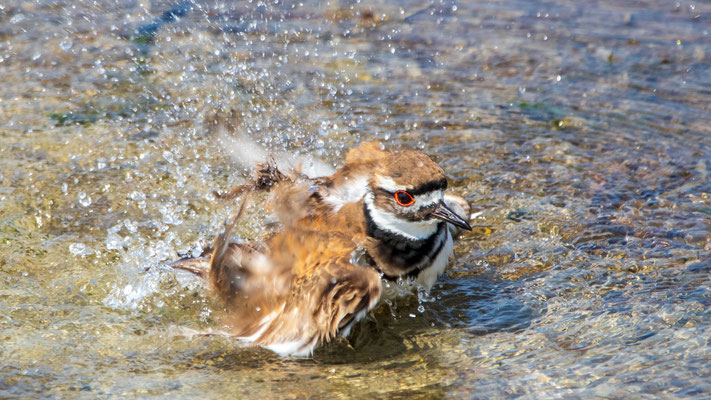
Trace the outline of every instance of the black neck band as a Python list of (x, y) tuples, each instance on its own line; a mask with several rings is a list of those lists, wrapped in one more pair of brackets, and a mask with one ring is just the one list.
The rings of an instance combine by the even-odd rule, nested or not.
[(402, 271), (402, 274), (394, 275), (383, 274), (387, 279), (394, 280), (418, 275), (421, 270), (430, 266), (446, 242), (446, 223), (439, 221), (436, 231), (426, 239), (412, 239), (379, 227), (372, 217), (365, 201), (363, 207), (366, 224), (366, 232), (367, 236), (377, 240), (378, 244), (377, 251), (381, 262), (387, 263), (378, 267), (383, 271)]

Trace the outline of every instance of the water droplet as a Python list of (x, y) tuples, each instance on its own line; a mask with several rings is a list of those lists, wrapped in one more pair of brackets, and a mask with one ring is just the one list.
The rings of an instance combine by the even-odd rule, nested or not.
[(80, 204), (84, 207), (87, 207), (91, 205), (92, 204), (92, 200), (90, 196), (83, 192), (80, 192), (78, 195), (78, 199)]
[(107, 249), (112, 250), (121, 250), (124, 246), (124, 241), (122, 237), (117, 234), (109, 234), (106, 239), (105, 244)]
[(109, 234), (113, 234), (117, 233), (122, 229), (122, 225), (120, 223), (109, 228), (108, 232)]
[(199, 257), (202, 253), (203, 252), (203, 248), (201, 244), (199, 243), (195, 243), (190, 249), (188, 253), (190, 257), (195, 258), (195, 257)]
[(87, 248), (85, 244), (81, 243), (73, 243), (69, 246), (69, 250), (72, 254), (77, 256), (86, 254)]
[(129, 198), (134, 201), (142, 200), (146, 199), (146, 197), (144, 193), (140, 191), (134, 191), (129, 194)]
[(10, 19), (10, 21), (12, 24), (16, 24), (22, 22), (25, 18), (26, 17), (22, 14), (17, 14)]
[(174, 163), (174, 156), (172, 152), (165, 150), (162, 155), (164, 159), (170, 163)]
[(134, 222), (130, 220), (126, 219), (125, 221), (124, 219), (124, 224), (127, 230), (132, 233), (136, 233), (138, 229), (137, 228), (137, 224)]
[(73, 45), (73, 41), (71, 39), (67, 38), (60, 43), (60, 47), (63, 51), (67, 51), (71, 49)]
[(419, 311), (417, 312), (424, 313), (425, 311), (425, 307), (423, 305), (419, 305), (417, 309)]

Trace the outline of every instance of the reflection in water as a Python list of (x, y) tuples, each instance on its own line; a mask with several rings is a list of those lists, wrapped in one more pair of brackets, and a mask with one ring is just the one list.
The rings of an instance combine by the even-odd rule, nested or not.
[[(37, 0), (0, 5), (0, 138), (0, 398), (223, 397), (225, 393), (255, 397), (514, 397), (706, 397), (710, 391), (711, 219), (711, 144), (709, 4), (646, 0), (640, 3), (552, 1), (474, 2), (228, 2), (69, 2)], [(249, 135), (271, 151), (335, 162), (360, 141), (376, 139), (428, 153), (447, 170), (452, 190), (470, 200), (479, 230), (459, 241), (449, 275), (427, 296), (411, 296), (376, 308), (350, 337), (319, 349), (312, 360), (284, 360), (262, 349), (246, 348), (225, 336), (186, 334), (220, 329), (220, 311), (199, 281), (165, 266), (178, 255), (199, 254), (235, 207), (215, 200), (212, 191), (240, 184), (248, 174), (226, 148), (230, 135)], [(270, 220), (256, 205), (236, 235), (255, 238)]]

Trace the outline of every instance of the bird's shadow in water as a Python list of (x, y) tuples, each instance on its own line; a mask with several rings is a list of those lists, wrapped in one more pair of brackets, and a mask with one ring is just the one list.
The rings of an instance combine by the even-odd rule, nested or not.
[(415, 294), (386, 302), (382, 302), (354, 327), (350, 335), (346, 338), (339, 336), (330, 342), (318, 347), (314, 353), (313, 360), (320, 363), (332, 364), (355, 363), (366, 363), (394, 358), (405, 353), (409, 350), (407, 343), (408, 337), (414, 336), (430, 327), (424, 316), (417, 311), (419, 304)]
[(432, 305), (433, 312), (441, 324), (465, 329), (470, 333), (476, 335), (483, 335), (498, 332), (517, 332), (528, 328), (533, 320), (545, 311), (545, 304), (528, 297), (521, 296), (520, 281), (504, 280), (491, 275), (483, 275), (465, 276), (454, 279), (445, 279), (438, 290), (441, 299)]

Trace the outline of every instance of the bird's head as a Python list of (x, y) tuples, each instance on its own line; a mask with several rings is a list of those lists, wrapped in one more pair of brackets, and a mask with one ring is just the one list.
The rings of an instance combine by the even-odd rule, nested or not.
[(436, 232), (438, 223), (444, 221), (464, 229), (471, 230), (469, 223), (450, 209), (444, 202), (444, 193), (448, 184), (443, 169), (426, 155), (414, 151), (404, 151), (390, 154), (376, 168), (369, 183), (369, 192), (364, 199), (373, 220), (380, 228), (396, 233), (414, 240), (426, 239)]

